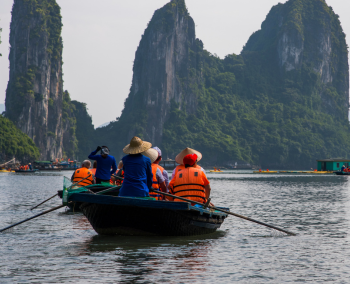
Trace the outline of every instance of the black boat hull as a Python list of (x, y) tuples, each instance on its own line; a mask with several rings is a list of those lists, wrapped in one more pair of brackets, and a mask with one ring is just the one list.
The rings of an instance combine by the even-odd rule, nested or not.
[(343, 172), (339, 171), (334, 173), (336, 173), (336, 175), (350, 175), (350, 172)]
[(16, 173), (35, 173), (39, 171), (40, 170), (35, 169), (33, 170), (15, 170)]
[[(140, 200), (129, 198), (98, 196), (90, 195), (88, 202), (83, 202), (80, 208), (96, 232), (102, 235), (152, 235), (175, 236), (187, 236), (207, 234), (215, 232), (221, 225), (227, 216), (226, 214), (218, 212), (212, 212), (206, 209), (201, 209), (194, 207), (187, 203), (181, 202), (158, 201), (148, 200)], [(73, 200), (78, 195), (82, 196), (84, 194), (73, 194)], [(76, 198), (82, 201), (82, 198)]]

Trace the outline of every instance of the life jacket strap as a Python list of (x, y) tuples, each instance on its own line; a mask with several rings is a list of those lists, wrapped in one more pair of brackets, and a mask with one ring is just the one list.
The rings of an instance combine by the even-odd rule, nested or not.
[(201, 184), (190, 183), (188, 184), (182, 184), (174, 186), (172, 187), (174, 188), (182, 186), (187, 186), (192, 185), (199, 186), (204, 188), (205, 186)]

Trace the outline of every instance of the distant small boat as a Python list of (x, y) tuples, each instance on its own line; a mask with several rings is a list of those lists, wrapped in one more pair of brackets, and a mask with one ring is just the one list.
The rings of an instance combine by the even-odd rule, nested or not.
[(253, 173), (258, 173), (269, 174), (278, 173), (278, 171), (253, 171)]
[(1, 173), (8, 173), (12, 171), (4, 170), (0, 170)]
[(350, 172), (346, 172), (338, 171), (334, 173), (337, 175), (350, 175)]
[(220, 170), (221, 171), (217, 170), (210, 170), (210, 172), (215, 172), (213, 173), (220, 172), (224, 172)]
[(40, 171), (38, 169), (34, 169), (32, 170), (14, 170), (14, 172), (19, 173), (34, 173)]
[[(68, 201), (72, 201), (82, 203), (80, 208), (96, 232), (102, 235), (152, 235), (175, 236), (188, 236), (206, 234), (215, 232), (221, 225), (227, 216), (225, 213), (193, 206), (189, 203), (185, 202), (157, 201), (150, 198), (136, 198), (96, 195), (85, 193), (76, 193), (71, 195)], [(228, 208), (222, 208), (228, 211)]]

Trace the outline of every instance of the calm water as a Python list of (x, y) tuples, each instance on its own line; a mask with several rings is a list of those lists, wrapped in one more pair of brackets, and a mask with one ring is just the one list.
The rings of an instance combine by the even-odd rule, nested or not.
[[(317, 282), (350, 283), (350, 177), (297, 175), (257, 175), (241, 172), (232, 172), (221, 174), (208, 174), (212, 188), (212, 200), (217, 205), (230, 207), (231, 211), (299, 233), (296, 237), (283, 236), (262, 226), (230, 216), (218, 232), (210, 235), (194, 237), (113, 237), (97, 236), (81, 213), (69, 213), (62, 209), (15, 227), (12, 231), (0, 234), (0, 283), (12, 282), (29, 283), (107, 283), (111, 282), (138, 283), (227, 283), (235, 281), (242, 283), (256, 283)], [(61, 204), (57, 197), (33, 212), (28, 209), (54, 194), (57, 190), (62, 188), (63, 175), (71, 176), (71, 172), (54, 173), (44, 173), (27, 176), (16, 174), (0, 173), (0, 228)]]

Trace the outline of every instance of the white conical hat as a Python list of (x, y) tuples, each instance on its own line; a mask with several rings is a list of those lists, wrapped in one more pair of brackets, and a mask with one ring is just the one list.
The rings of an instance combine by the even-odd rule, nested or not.
[(183, 159), (186, 155), (191, 154), (196, 154), (198, 158), (197, 157), (197, 162), (201, 160), (202, 158), (202, 154), (199, 152), (195, 150), (188, 147), (183, 150), (176, 156), (175, 161), (179, 164), (183, 164)]
[(141, 154), (150, 158), (152, 164), (158, 157), (158, 153), (155, 149), (151, 148), (147, 150), (141, 153)]

